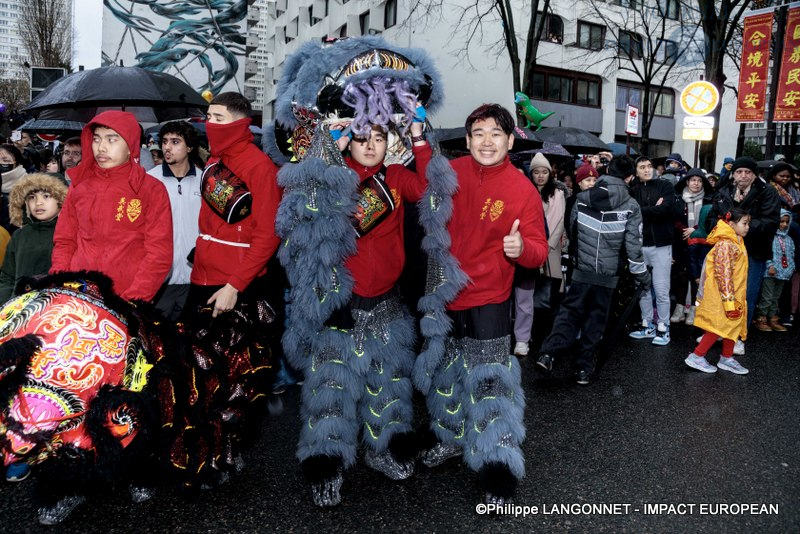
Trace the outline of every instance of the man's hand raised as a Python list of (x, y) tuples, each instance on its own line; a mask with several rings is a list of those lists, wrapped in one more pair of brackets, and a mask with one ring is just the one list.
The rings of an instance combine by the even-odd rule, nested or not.
[(516, 259), (521, 256), (523, 249), (523, 244), (522, 237), (519, 231), (519, 227), (520, 223), (519, 219), (516, 219), (513, 224), (509, 234), (503, 238), (503, 249), (506, 256), (511, 259)]

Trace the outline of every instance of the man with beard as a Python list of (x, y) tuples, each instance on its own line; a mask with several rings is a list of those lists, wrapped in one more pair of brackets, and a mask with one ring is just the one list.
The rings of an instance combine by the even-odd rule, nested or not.
[(81, 142), (80, 137), (74, 137), (67, 139), (64, 143), (63, 149), (61, 156), (62, 167), (65, 173), (79, 164), (81, 160)]
[(201, 203), (201, 171), (196, 164), (196, 149), (198, 145), (196, 130), (186, 121), (174, 121), (164, 125), (159, 132), (159, 138), (165, 161), (147, 172), (164, 184), (170, 199), (173, 227), (173, 262), (169, 278), (157, 296), (156, 307), (168, 319), (175, 320), (179, 317), (188, 296), (192, 266), (188, 257), (194, 246), (199, 233), (198, 220)]

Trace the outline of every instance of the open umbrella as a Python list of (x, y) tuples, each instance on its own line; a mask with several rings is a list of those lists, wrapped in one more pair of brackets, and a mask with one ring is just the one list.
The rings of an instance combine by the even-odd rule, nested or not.
[(549, 142), (544, 142), (542, 148), (529, 151), (532, 153), (541, 153), (545, 155), (568, 157), (572, 157), (569, 151), (562, 146), (558, 144)]
[[(613, 155), (618, 156), (626, 155), (627, 145), (624, 143), (611, 142), (613, 143), (608, 143), (608, 146)], [(632, 145), (630, 148), (630, 156), (634, 156), (639, 154)]]
[(535, 137), (544, 142), (555, 143), (560, 145), (573, 154), (577, 154), (596, 153), (600, 151), (609, 151), (609, 146), (593, 134), (581, 128), (569, 127), (549, 127), (535, 132)]
[(73, 135), (79, 135), (84, 126), (84, 122), (70, 121), (47, 119), (32, 119), (21, 125), (17, 130), (34, 134)]
[[(467, 153), (469, 152), (466, 145), (466, 131), (464, 127), (458, 127), (454, 128), (449, 128), (433, 130), (431, 137), (436, 140), (440, 147), (444, 150)], [(515, 128), (514, 132), (515, 140), (511, 152), (513, 153), (536, 149), (542, 147), (543, 143), (535, 137), (531, 130), (520, 128)]]
[(148, 70), (137, 67), (122, 67), (112, 66), (75, 72), (56, 81), (34, 99), (24, 110), (37, 117), (45, 110), (51, 110), (49, 118), (82, 122), (89, 122), (97, 113), (110, 109), (119, 109), (132, 112), (140, 122), (162, 122), (195, 116), (202, 116), (207, 103), (203, 97), (187, 84), (170, 74)]
[(759, 169), (766, 170), (770, 169), (779, 162), (776, 160), (764, 160), (757, 162), (757, 168)]

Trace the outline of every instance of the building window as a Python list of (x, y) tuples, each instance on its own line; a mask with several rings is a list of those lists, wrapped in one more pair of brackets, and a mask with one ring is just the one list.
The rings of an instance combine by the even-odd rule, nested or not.
[(599, 50), (603, 47), (604, 39), (605, 27), (600, 25), (593, 24), (582, 21), (578, 21), (578, 39), (577, 46), (581, 48), (593, 50)]
[(673, 41), (659, 39), (654, 60), (660, 63), (668, 63), (670, 64), (675, 63), (678, 52), (678, 45)]
[[(675, 100), (674, 92), (669, 88), (664, 88), (652, 87), (650, 95), (650, 109), (654, 116), (673, 117)], [(628, 104), (636, 107), (642, 109), (643, 88), (623, 85), (618, 85), (617, 90), (616, 109), (619, 111), (626, 111)], [(659, 94), (658, 100), (656, 103), (656, 95)]]
[(598, 81), (578, 80), (576, 87), (576, 103), (579, 104), (598, 107), (600, 103), (599, 98), (599, 89), (600, 85)]
[(396, 25), (397, 21), (397, 0), (387, 0), (384, 10), (384, 28), (390, 28)]
[(678, 20), (680, 15), (680, 7), (679, 0), (658, 0), (659, 9), (664, 16), (674, 20)]
[(341, 26), (338, 33), (339, 37), (342, 38), (347, 37), (347, 26), (346, 24), (342, 26)]
[(312, 26), (316, 25), (316, 24), (322, 20), (322, 19), (315, 17), (314, 14), (313, 6), (310, 6), (306, 9), (308, 9), (308, 14), (309, 24)]
[(674, 93), (670, 92), (661, 92), (656, 103), (656, 95), (654, 94), (651, 99), (654, 103), (653, 110), (654, 115), (660, 116), (671, 117), (674, 115)]
[(359, 16), (360, 34), (363, 35), (367, 35), (369, 30), (370, 24), (370, 16), (369, 11), (363, 13)]
[(545, 89), (545, 74), (537, 72), (533, 74), (532, 80), (533, 94), (530, 96), (533, 98), (544, 99)]
[(619, 55), (632, 60), (638, 60), (642, 58), (643, 52), (643, 38), (638, 34), (631, 32), (619, 31)]
[(547, 92), (547, 99), (555, 101), (570, 102), (572, 101), (572, 92), (573, 82), (570, 78), (553, 75), (548, 77)]
[[(547, 15), (545, 20), (540, 39), (542, 41), (550, 42), (559, 44), (563, 44), (563, 23), (560, 17), (556, 15)], [(537, 18), (542, 16), (541, 12), (537, 13)]]
[(596, 107), (600, 107), (601, 78), (597, 76), (559, 69), (537, 66), (537, 70), (532, 77), (532, 93), (531, 98), (535, 99)]
[(641, 0), (614, 0), (610, 3), (631, 9), (637, 9), (642, 5)]

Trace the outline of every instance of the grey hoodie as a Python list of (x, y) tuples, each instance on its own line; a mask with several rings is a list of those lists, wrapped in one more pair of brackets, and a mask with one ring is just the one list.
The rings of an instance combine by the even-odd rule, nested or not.
[(641, 251), (642, 241), (641, 229), (642, 225), (642, 218), (640, 206), (630, 195), (627, 186), (622, 179), (612, 176), (602, 175), (594, 187), (578, 194), (576, 203), (570, 215), (570, 228), (574, 229), (573, 238), (577, 238), (577, 250), (573, 275), (573, 281), (606, 287), (615, 287), (622, 270), (621, 251), (624, 247), (627, 257), (629, 269), (633, 275), (647, 271)]

